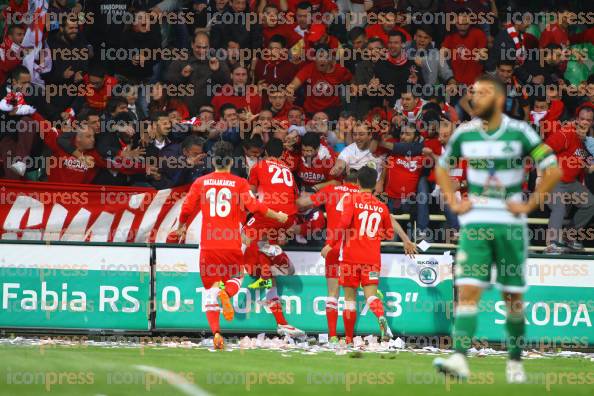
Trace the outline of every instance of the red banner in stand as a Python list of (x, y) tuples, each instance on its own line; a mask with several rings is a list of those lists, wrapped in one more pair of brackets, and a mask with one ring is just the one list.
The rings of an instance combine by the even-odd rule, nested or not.
[[(0, 180), (0, 239), (7, 240), (83, 241), (110, 242), (167, 242), (168, 235), (176, 229), (179, 212), (189, 185), (172, 189), (156, 190), (150, 188), (88, 185)], [(194, 220), (188, 229), (187, 243), (197, 243), (197, 232), (189, 232), (200, 228)]]

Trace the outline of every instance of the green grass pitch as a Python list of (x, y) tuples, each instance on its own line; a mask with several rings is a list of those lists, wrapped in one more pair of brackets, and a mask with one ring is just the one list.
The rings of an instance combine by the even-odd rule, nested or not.
[(495, 356), (470, 358), (473, 375), (466, 384), (447, 381), (432, 370), (431, 362), (434, 356), (404, 352), (384, 354), (369, 353), (340, 355), (324, 352), (312, 355), (289, 351), (253, 350), (210, 351), (206, 349), (192, 349), (164, 347), (130, 348), (115, 348), (84, 346), (50, 346), (44, 347), (4, 345), (0, 347), (0, 395), (151, 395), (274, 395), (333, 395), (347, 393), (357, 395), (436, 395), (441, 394), (484, 396), (500, 396), (548, 394), (577, 396), (594, 394), (594, 362), (585, 358), (546, 358), (525, 360), (525, 366), (530, 384), (506, 385), (504, 376), (505, 358)]

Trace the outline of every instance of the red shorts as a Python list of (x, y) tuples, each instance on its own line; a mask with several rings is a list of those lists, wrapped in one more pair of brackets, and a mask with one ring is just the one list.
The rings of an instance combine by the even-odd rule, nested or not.
[(199, 266), (200, 264), (200, 275), (202, 280), (203, 286), (207, 289), (211, 288), (217, 282), (222, 281), (224, 282), (232, 278), (240, 277), (243, 273), (243, 255), (241, 250), (202, 250), (200, 253)]
[(341, 262), (340, 267), (339, 282), (342, 287), (358, 288), (360, 286), (377, 285), (379, 281), (381, 265), (363, 264), (354, 264)]
[(270, 243), (274, 243), (278, 240), (280, 235), (284, 236), (286, 230), (294, 225), (296, 221), (296, 215), (289, 215), (287, 222), (281, 223), (275, 220), (260, 214), (256, 214), (248, 220), (244, 228), (245, 235), (252, 241), (261, 241), (265, 235)]
[(269, 257), (258, 251), (256, 255), (257, 259), (255, 260), (245, 260), (245, 270), (251, 277), (263, 277), (267, 278), (272, 276), (271, 267), (275, 267), (280, 274), (287, 274), (291, 271), (292, 265), (288, 256), (285, 252), (275, 257)]
[(340, 253), (339, 249), (331, 249), (328, 253), (325, 259), (325, 278), (335, 279), (339, 278), (339, 272), (340, 264), (339, 257)]

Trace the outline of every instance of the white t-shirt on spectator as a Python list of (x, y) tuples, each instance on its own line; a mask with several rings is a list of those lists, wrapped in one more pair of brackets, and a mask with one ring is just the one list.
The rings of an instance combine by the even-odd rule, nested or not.
[(339, 155), (338, 159), (345, 161), (347, 165), (347, 171), (350, 169), (354, 169), (358, 170), (364, 166), (368, 165), (370, 162), (374, 163), (378, 172), (378, 179), (381, 174), (384, 160), (384, 156), (375, 156), (371, 153), (369, 149), (363, 150), (359, 149), (356, 143), (352, 143), (343, 149)]

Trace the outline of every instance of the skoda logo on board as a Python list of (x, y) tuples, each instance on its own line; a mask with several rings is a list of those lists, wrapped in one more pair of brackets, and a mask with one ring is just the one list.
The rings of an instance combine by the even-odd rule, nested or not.
[(431, 284), (435, 283), (437, 279), (437, 273), (433, 268), (429, 267), (423, 267), (419, 272), (419, 280), (424, 284), (430, 285)]

